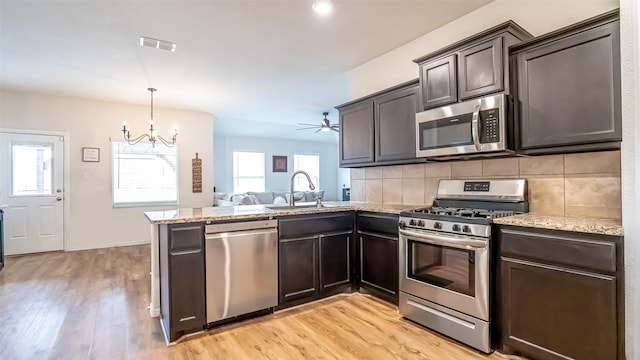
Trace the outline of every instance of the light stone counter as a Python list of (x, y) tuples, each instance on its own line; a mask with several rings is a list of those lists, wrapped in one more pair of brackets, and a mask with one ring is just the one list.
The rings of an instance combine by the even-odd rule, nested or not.
[(494, 219), (493, 222), (497, 224), (510, 225), (537, 228), (578, 232), (596, 234), (620, 236), (624, 236), (621, 220), (611, 219), (567, 216), (559, 216), (529, 213), (523, 214)]
[[(398, 214), (402, 211), (420, 207), (415, 205), (393, 205), (371, 204), (357, 202), (325, 201), (322, 208), (308, 207), (293, 209), (271, 209), (264, 205), (247, 205), (227, 207), (180, 208), (172, 210), (144, 212), (151, 225), (151, 302), (149, 306), (150, 316), (155, 317), (160, 316), (159, 266), (158, 262), (159, 244), (159, 226), (165, 224), (171, 224), (197, 222), (211, 222), (229, 220), (244, 220), (274, 218), (283, 216), (348, 211), (366, 211)], [(299, 203), (299, 205), (315, 205), (315, 203)]]
[[(322, 208), (310, 207), (303, 207), (295, 209), (280, 209), (274, 210), (272, 205), (245, 205), (230, 207), (179, 208), (172, 210), (145, 212), (145, 215), (152, 224), (169, 224), (206, 221), (238, 220), (266, 218), (291, 215), (321, 213), (344, 211), (367, 211), (397, 214), (402, 211), (419, 207), (415, 205), (393, 205), (373, 204), (343, 201), (325, 201)], [(315, 203), (299, 203), (299, 205), (312, 205)]]

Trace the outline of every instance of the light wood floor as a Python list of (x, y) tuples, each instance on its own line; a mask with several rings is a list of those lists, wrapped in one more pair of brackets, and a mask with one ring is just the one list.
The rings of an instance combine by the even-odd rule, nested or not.
[(0, 359), (288, 359), (505, 359), (500, 354), (485, 355), (434, 334), (400, 317), (395, 307), (371, 297), (358, 294), (342, 295), (257, 318), (211, 330), (169, 347), (165, 346), (157, 318), (150, 318), (147, 307), (149, 303), (149, 246), (133, 246), (127, 247), (60, 253), (51, 253), (7, 258), (4, 270), (0, 271)]

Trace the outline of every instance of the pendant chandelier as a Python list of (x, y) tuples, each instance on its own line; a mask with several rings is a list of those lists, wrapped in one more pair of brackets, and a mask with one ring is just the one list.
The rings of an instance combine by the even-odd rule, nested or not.
[(143, 134), (133, 139), (131, 139), (129, 128), (127, 127), (126, 120), (123, 124), (123, 128), (122, 130), (124, 139), (129, 145), (134, 145), (140, 142), (145, 139), (148, 139), (154, 149), (156, 141), (160, 141), (161, 143), (169, 147), (173, 147), (175, 145), (177, 134), (177, 127), (174, 126), (172, 132), (172, 136), (170, 140), (165, 139), (157, 133), (154, 128), (153, 113), (153, 93), (158, 90), (154, 88), (150, 88), (146, 89), (151, 92), (151, 113), (149, 134)]

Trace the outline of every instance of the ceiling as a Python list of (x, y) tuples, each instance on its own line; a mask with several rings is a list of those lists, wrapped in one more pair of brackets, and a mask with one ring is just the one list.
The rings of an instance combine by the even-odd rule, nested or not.
[[(287, 124), (293, 128), (297, 122), (319, 123), (323, 111), (330, 111), (329, 120), (337, 122), (337, 113), (332, 107), (348, 100), (347, 71), (486, 4), (489, 0), (438, 0), (334, 1), (334, 10), (329, 16), (320, 16), (311, 11), (312, 0), (202, 1), (50, 1), (0, 0), (0, 87), (135, 104), (149, 104), (148, 86), (159, 89), (154, 96), (154, 106), (204, 111), (213, 114), (230, 129), (246, 121)], [(142, 47), (138, 44), (140, 35), (177, 43), (176, 52), (170, 52)], [(297, 132), (303, 137), (321, 137), (309, 130)]]

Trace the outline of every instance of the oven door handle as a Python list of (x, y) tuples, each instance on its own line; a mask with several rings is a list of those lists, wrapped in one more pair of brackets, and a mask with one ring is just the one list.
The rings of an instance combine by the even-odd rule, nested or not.
[(479, 113), (481, 106), (481, 100), (479, 100), (479, 102), (475, 107), (475, 109), (472, 116), (472, 136), (474, 144), (476, 151), (480, 151), (481, 149), (481, 145), (479, 135), (479, 130), (478, 126), (479, 122)]
[(473, 248), (480, 249), (488, 247), (488, 241), (484, 240), (466, 239), (459, 238), (434, 234), (427, 234), (406, 230), (400, 229), (399, 232), (402, 235), (415, 241), (423, 242), (438, 245), (453, 247), (463, 249)]

